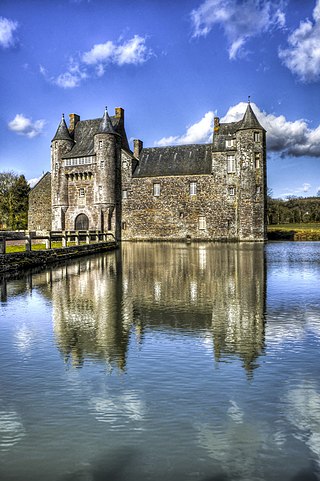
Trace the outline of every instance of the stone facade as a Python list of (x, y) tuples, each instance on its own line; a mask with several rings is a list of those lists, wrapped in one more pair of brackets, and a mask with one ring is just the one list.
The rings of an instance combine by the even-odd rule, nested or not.
[[(144, 148), (141, 141), (135, 139), (133, 153), (129, 148), (124, 127), (124, 110), (117, 108), (114, 116), (110, 118), (106, 110), (102, 119), (81, 121), (79, 116), (71, 113), (69, 129), (62, 119), (51, 145), (51, 194), (52, 230), (100, 229), (112, 231), (119, 240), (217, 240), (262, 241), (266, 238), (265, 220), (266, 178), (266, 148), (265, 131), (258, 121), (249, 103), (242, 121), (225, 124), (215, 117), (213, 143), (204, 145), (191, 145), (157, 148)], [(39, 229), (33, 211), (41, 192), (41, 184), (47, 192), (48, 177), (46, 183), (42, 179), (30, 195), (30, 228)]]
[(51, 202), (51, 175), (48, 171), (33, 188), (32, 193), (29, 197), (28, 225), (28, 229), (34, 231), (51, 230), (52, 215)]

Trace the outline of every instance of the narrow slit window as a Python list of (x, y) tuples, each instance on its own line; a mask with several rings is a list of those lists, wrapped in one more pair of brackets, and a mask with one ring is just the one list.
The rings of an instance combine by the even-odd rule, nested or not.
[(234, 173), (235, 171), (235, 156), (233, 155), (228, 155), (227, 158), (227, 172), (230, 173)]
[(160, 196), (160, 183), (154, 183), (153, 186), (153, 196), (158, 197)]
[(85, 197), (85, 189), (84, 188), (80, 188), (79, 191), (79, 197)]
[(260, 140), (260, 132), (254, 132), (254, 140), (255, 142), (259, 142)]
[(255, 168), (258, 169), (260, 168), (260, 153), (257, 153), (256, 151), (255, 156)]
[(189, 191), (190, 195), (196, 195), (197, 193), (197, 182), (190, 182), (189, 187)]

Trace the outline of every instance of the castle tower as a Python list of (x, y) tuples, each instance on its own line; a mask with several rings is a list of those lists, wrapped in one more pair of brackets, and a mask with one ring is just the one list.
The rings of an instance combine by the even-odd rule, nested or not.
[(62, 157), (72, 149), (74, 142), (71, 137), (62, 113), (62, 118), (55, 135), (51, 142), (51, 167), (52, 177), (51, 181), (52, 205), (52, 230), (65, 230), (65, 216), (68, 206), (68, 181), (63, 171), (63, 162)]
[(100, 209), (100, 230), (112, 230), (117, 236), (120, 225), (120, 166), (121, 144), (121, 137), (114, 129), (106, 107), (97, 133), (94, 136), (94, 151), (96, 155), (96, 173), (94, 190), (95, 192), (95, 205)]
[(266, 170), (266, 132), (257, 119), (253, 111), (249, 100), (243, 119), (239, 125), (236, 135), (237, 151), (239, 166), (238, 205), (238, 234), (240, 240), (265, 240), (266, 236), (265, 224)]

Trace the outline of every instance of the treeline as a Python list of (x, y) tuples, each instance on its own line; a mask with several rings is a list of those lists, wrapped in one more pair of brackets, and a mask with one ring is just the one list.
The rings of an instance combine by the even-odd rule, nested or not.
[(320, 197), (310, 197), (306, 198), (300, 197), (291, 197), (285, 200), (279, 199), (274, 199), (268, 196), (267, 201), (267, 214), (268, 224), (304, 223), (309, 223), (320, 222)]
[(27, 229), (28, 217), (28, 195), (30, 188), (24, 176), (25, 175), (19, 175), (13, 172), (0, 172), (0, 229), (14, 230)]

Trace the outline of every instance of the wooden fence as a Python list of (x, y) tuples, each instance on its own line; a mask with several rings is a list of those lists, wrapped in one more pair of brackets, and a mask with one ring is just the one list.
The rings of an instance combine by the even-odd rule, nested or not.
[(43, 240), (45, 244), (45, 249), (52, 249), (52, 242), (61, 242), (63, 247), (67, 247), (67, 242), (74, 242), (74, 245), (78, 245), (82, 242), (83, 243), (89, 244), (93, 242), (101, 242), (116, 241), (112, 232), (104, 232), (97, 230), (81, 230), (77, 231), (51, 231), (41, 234), (34, 232), (26, 232), (22, 231), (10, 232), (6, 232), (2, 231), (0, 234), (0, 254), (6, 254), (6, 250), (7, 242), (18, 241), (25, 241), (25, 249), (27, 252), (32, 250), (32, 243), (35, 241)]

